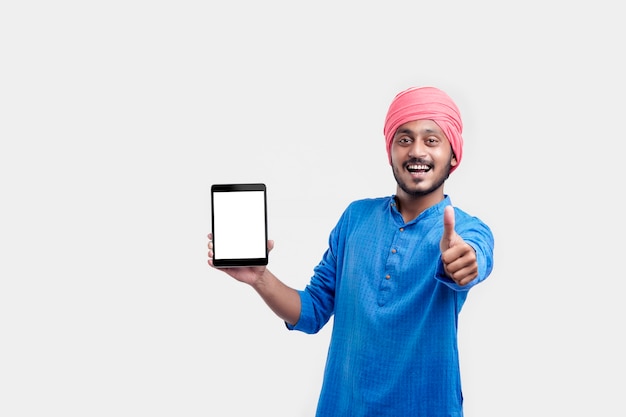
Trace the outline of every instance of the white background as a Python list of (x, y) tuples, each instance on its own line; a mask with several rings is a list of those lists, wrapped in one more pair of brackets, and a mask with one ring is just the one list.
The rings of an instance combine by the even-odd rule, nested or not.
[(465, 122), (465, 157), (445, 187), (455, 204), (491, 225), (496, 241), (495, 269), (489, 280), (472, 290), (460, 318), (460, 346), (466, 417), (609, 415), (622, 413), (626, 366), (623, 316), (624, 245), (622, 164), (625, 82), (623, 15), (618, 1), (441, 2), (143, 1), (4, 1), (0, 7), (0, 416), (313, 416), (331, 327), (314, 336), (288, 331), (252, 290), (207, 266), (206, 236), (210, 229), (210, 184), (228, 182), (265, 182), (268, 187), (269, 231), (277, 245), (270, 255), (270, 268), (289, 285), (302, 289), (323, 252), (329, 232), (350, 200), (394, 194), (395, 184), (386, 157), (382, 132), (386, 109), (396, 92), (413, 85), (434, 85), (447, 91), (459, 105)]

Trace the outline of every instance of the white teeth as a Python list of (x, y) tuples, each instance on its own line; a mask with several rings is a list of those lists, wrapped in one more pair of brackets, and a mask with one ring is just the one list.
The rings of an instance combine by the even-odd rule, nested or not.
[(416, 170), (427, 170), (428, 168), (428, 166), (424, 165), (417, 165), (413, 164), (415, 165), (409, 165), (408, 164), (407, 169)]

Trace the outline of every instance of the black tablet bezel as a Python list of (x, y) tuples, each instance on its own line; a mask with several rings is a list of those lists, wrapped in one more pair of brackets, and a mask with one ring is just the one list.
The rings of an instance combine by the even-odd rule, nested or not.
[(235, 183), (231, 184), (213, 184), (211, 187), (211, 226), (213, 237), (213, 244), (215, 248), (219, 246), (219, 236), (215, 236), (214, 192), (232, 192), (263, 191), (264, 208), (265, 257), (261, 258), (213, 258), (213, 265), (218, 268), (256, 266), (264, 266), (268, 264), (268, 258), (269, 252), (267, 248), (268, 231), (267, 222), (267, 189), (265, 184), (261, 183)]

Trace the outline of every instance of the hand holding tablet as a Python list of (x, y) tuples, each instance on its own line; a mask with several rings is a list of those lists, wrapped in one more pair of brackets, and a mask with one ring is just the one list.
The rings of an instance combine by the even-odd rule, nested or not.
[(213, 265), (218, 268), (268, 265), (267, 203), (265, 183), (250, 183), (248, 184), (215, 184), (211, 186), (212, 237), (213, 251)]

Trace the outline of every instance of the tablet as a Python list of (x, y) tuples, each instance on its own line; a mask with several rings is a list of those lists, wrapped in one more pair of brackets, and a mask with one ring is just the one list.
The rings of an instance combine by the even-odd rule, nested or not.
[(212, 184), (211, 190), (212, 233), (213, 237), (213, 264), (217, 267), (234, 267), (268, 265), (267, 207), (266, 188), (265, 184), (259, 183), (250, 183), (248, 184)]

